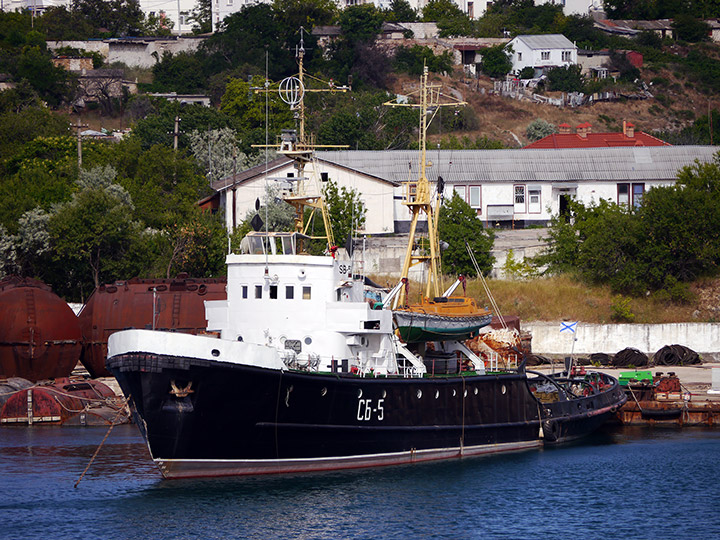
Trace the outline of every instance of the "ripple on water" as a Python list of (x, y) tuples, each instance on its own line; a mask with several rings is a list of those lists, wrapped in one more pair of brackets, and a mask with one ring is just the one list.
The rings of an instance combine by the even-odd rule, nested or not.
[(716, 430), (611, 430), (578, 445), (456, 461), (379, 469), (294, 476), (183, 480), (162, 480), (134, 426), (117, 426), (78, 488), (72, 488), (106, 431), (89, 428), (0, 428), (0, 484), (5, 488), (0, 503), (3, 539), (162, 539), (295, 538), (299, 539), (514, 538), (644, 538), (667, 537), (703, 538), (720, 529), (720, 522), (712, 496), (720, 482), (716, 458), (720, 449), (720, 433)]

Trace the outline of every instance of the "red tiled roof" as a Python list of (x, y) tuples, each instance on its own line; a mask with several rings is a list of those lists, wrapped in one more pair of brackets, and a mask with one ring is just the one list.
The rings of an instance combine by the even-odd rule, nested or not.
[(620, 131), (613, 133), (588, 133), (583, 137), (576, 133), (560, 134), (552, 134), (530, 144), (523, 148), (550, 148), (555, 149), (578, 148), (613, 147), (636, 146), (669, 146), (670, 144), (643, 132), (635, 132), (633, 137), (629, 137)]

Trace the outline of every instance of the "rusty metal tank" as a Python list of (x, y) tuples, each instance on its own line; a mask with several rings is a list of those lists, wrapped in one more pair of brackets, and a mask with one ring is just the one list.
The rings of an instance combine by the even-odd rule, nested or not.
[(111, 376), (104, 366), (107, 353), (107, 343), (109, 335), (119, 330), (131, 328), (168, 330), (194, 334), (205, 332), (206, 326), (204, 300), (226, 300), (226, 278), (211, 278), (197, 279), (180, 275), (174, 279), (133, 279), (100, 286), (92, 294), (78, 316), (83, 338), (82, 362), (92, 377)]
[(20, 388), (11, 392), (8, 398), (0, 408), (0, 425), (24, 424), (31, 425), (39, 424), (84, 425), (106, 425), (130, 422), (124, 399), (117, 397), (111, 388), (99, 381), (79, 379), (59, 378), (52, 382), (45, 382), (34, 385), (28, 382)]
[(0, 279), (0, 378), (20, 377), (32, 381), (63, 377), (68, 377), (80, 358), (81, 348), (81, 333), (77, 317), (65, 301), (52, 292), (49, 286), (37, 280), (12, 276)]

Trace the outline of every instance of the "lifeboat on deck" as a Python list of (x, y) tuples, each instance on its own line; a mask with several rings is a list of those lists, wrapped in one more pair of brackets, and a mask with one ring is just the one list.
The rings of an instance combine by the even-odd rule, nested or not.
[(393, 313), (400, 336), (406, 343), (433, 341), (460, 340), (470, 339), (476, 336), (481, 328), (491, 323), (492, 315), (488, 310), (478, 307), (474, 299), (467, 297), (451, 296), (449, 297), (422, 298), (421, 303), (393, 309)]

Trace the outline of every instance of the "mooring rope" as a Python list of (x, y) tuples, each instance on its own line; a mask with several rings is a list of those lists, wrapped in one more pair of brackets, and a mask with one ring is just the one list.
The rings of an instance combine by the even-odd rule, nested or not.
[(100, 444), (91, 458), (89, 462), (84, 470), (74, 485), (74, 488), (77, 488), (79, 484), (94, 461), (99, 452), (102, 447), (116, 424), (114, 423), (117, 421), (131, 397), (129, 394), (125, 399), (122, 405), (118, 410), (116, 415), (113, 419), (109, 428)]

